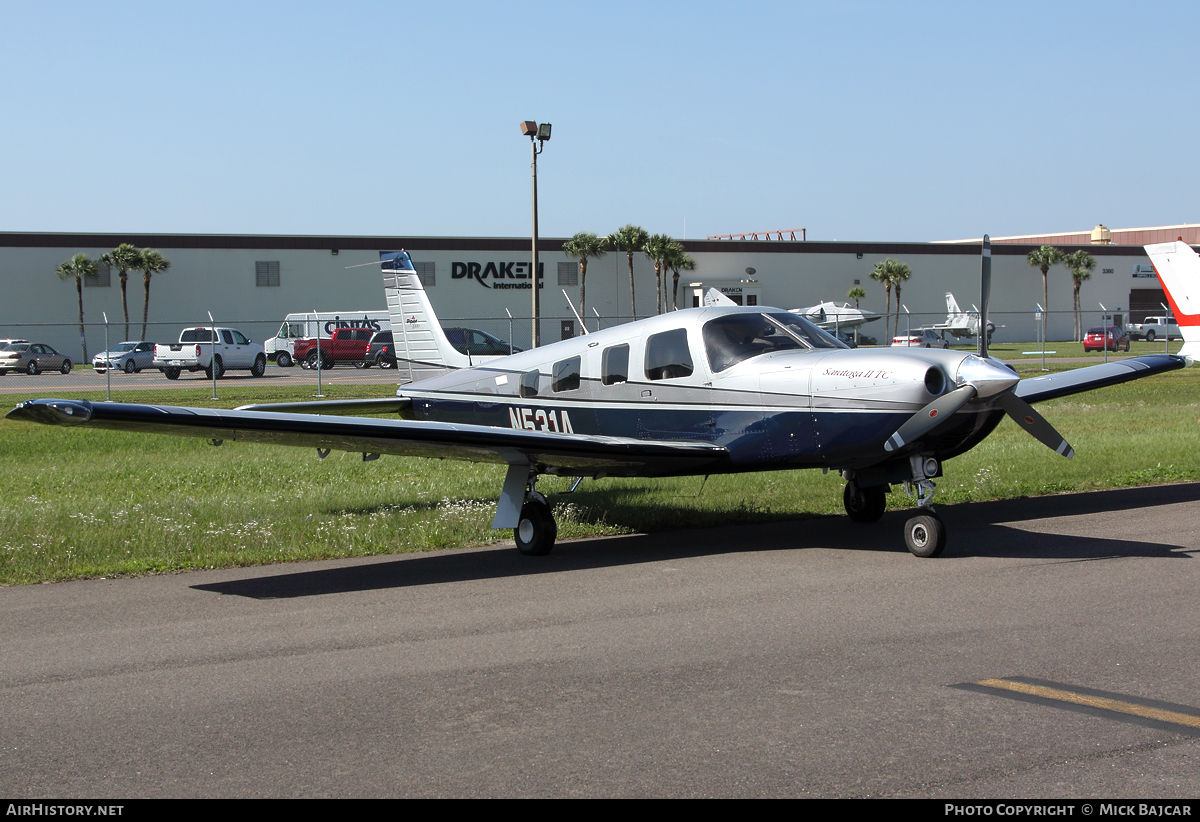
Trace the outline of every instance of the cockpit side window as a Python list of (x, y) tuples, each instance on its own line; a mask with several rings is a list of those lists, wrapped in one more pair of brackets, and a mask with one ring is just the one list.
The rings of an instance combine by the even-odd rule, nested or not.
[(648, 379), (655, 380), (677, 378), (690, 376), (694, 370), (693, 361), (688, 347), (686, 329), (681, 328), (653, 335), (647, 338), (645, 358), (645, 374)]
[(519, 393), (521, 397), (526, 398), (536, 397), (538, 393), (540, 374), (537, 370), (521, 374)]
[(555, 363), (553, 367), (551, 388), (554, 393), (576, 390), (580, 387), (580, 377), (581, 357), (577, 356)]
[(629, 358), (630, 348), (627, 343), (607, 348), (602, 353), (602, 385), (612, 385), (627, 382), (629, 371)]

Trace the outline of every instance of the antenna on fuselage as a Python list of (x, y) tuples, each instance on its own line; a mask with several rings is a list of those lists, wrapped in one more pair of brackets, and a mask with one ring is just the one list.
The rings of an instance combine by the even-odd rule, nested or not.
[(561, 290), (568, 303), (574, 315), (578, 321), (584, 335), (589, 333), (583, 320), (579, 313), (575, 308), (565, 289)]
[(979, 319), (979, 327), (978, 332), (979, 336), (978, 349), (979, 356), (986, 358), (988, 354), (988, 316), (991, 282), (991, 245), (989, 236), (984, 234), (982, 245), (981, 270), (981, 287)]

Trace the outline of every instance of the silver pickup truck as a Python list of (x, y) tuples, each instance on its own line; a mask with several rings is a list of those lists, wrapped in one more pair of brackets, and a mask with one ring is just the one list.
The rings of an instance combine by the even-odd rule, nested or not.
[[(203, 370), (208, 378), (213, 378), (213, 329), (206, 327), (186, 328), (180, 333), (179, 343), (155, 345), (153, 367), (158, 368), (168, 379), (177, 380), (183, 370), (191, 372)], [(215, 358), (216, 377), (221, 377), (228, 369), (248, 369), (254, 377), (262, 377), (266, 367), (266, 357), (263, 346), (252, 342), (236, 329), (216, 327), (215, 331), (218, 336)]]

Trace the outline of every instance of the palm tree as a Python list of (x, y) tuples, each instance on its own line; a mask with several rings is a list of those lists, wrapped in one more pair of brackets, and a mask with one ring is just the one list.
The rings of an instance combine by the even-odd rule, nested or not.
[(1043, 277), (1043, 295), (1042, 340), (1046, 340), (1046, 330), (1048, 314), (1048, 269), (1063, 260), (1063, 253), (1058, 249), (1049, 245), (1042, 246), (1030, 252), (1027, 256), (1027, 260), (1030, 266), (1040, 269)]
[(872, 279), (884, 284), (886, 292), (886, 303), (885, 334), (889, 342), (892, 335), (891, 324), (891, 292), (893, 285), (898, 285), (899, 276), (896, 272), (898, 268), (903, 268), (906, 272), (904, 279), (911, 275), (911, 271), (904, 265), (895, 259), (889, 258), (876, 264), (869, 275)]
[(107, 266), (118, 269), (124, 320), (124, 339), (129, 340), (129, 319), (126, 296), (127, 290), (128, 270), (139, 268), (141, 251), (131, 244), (122, 242), (115, 250), (100, 255), (99, 261)]
[(586, 321), (585, 306), (585, 288), (588, 259), (597, 259), (606, 255), (609, 242), (609, 237), (601, 237), (591, 232), (579, 232), (570, 239), (563, 243), (562, 249), (566, 254), (579, 260), (580, 312), (581, 317)]
[(141, 250), (137, 269), (143, 271), (144, 297), (143, 322), (140, 339), (145, 339), (147, 334), (148, 304), (150, 285), (152, 274), (167, 271), (170, 267), (171, 263), (156, 250), (147, 248)]
[(912, 273), (910, 267), (897, 261), (889, 260), (895, 264), (892, 268), (892, 276), (895, 288), (896, 298), (896, 314), (895, 333), (898, 333), (899, 315), (901, 308), (901, 284), (909, 279)]
[(661, 314), (664, 309), (664, 302), (663, 276), (665, 272), (665, 261), (669, 254), (671, 247), (675, 242), (672, 238), (664, 234), (656, 234), (649, 237), (644, 244), (642, 250), (653, 263), (655, 272), (657, 292), (656, 299), (656, 313)]
[(84, 316), (82, 296), (83, 278), (90, 276), (95, 276), (98, 269), (97, 263), (84, 254), (79, 253), (57, 267), (56, 272), (60, 279), (74, 278), (78, 295), (79, 311), (79, 326), (83, 358), (82, 362), (87, 363), (88, 357), (84, 326)]
[(633, 255), (635, 251), (641, 251), (649, 237), (648, 233), (642, 228), (628, 224), (607, 237), (616, 249), (627, 253), (631, 299), (631, 314), (634, 320), (637, 320), (635, 297), (633, 265)]
[(669, 249), (669, 253), (665, 260), (665, 266), (672, 271), (673, 276), (672, 285), (672, 310), (678, 310), (677, 297), (679, 277), (680, 271), (693, 271), (696, 266), (695, 260), (687, 254), (682, 243), (674, 242)]
[[(856, 285), (848, 291), (847, 295), (848, 299), (854, 300), (856, 310), (859, 309), (859, 301), (867, 296), (866, 292), (860, 285)], [(859, 327), (856, 325), (854, 329), (854, 337), (856, 346), (859, 341)]]
[(1096, 265), (1094, 258), (1083, 248), (1064, 256), (1063, 263), (1072, 274), (1074, 293), (1074, 335), (1077, 342), (1082, 340), (1082, 327), (1080, 294), (1081, 284), (1089, 278)]

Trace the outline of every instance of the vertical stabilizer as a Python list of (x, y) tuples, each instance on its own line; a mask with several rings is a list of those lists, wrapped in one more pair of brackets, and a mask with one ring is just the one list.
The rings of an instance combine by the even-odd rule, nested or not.
[(954, 296), (951, 292), (947, 292), (945, 296), (946, 300), (947, 314), (947, 325), (955, 322), (956, 318), (960, 316), (962, 312), (958, 305)]
[(1181, 241), (1144, 246), (1164, 289), (1170, 306), (1185, 342), (1180, 354), (1200, 360), (1200, 256), (1187, 244)]
[(399, 373), (403, 382), (413, 382), (442, 375), (454, 369), (469, 367), (468, 357), (455, 350), (446, 338), (416, 271), (407, 253), (402, 250), (398, 252), (380, 252), (383, 281), (391, 323)]

